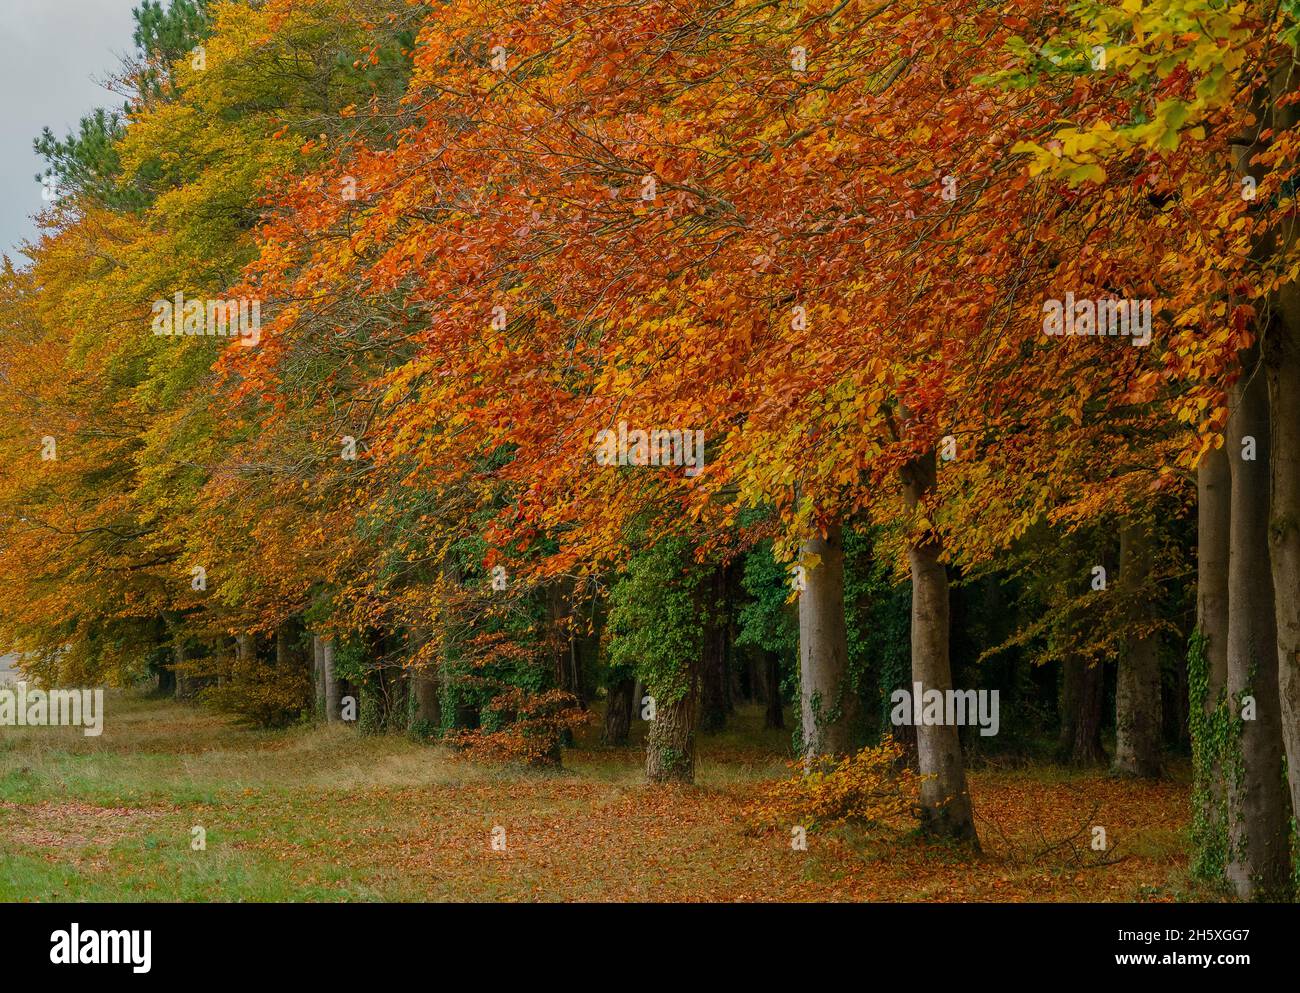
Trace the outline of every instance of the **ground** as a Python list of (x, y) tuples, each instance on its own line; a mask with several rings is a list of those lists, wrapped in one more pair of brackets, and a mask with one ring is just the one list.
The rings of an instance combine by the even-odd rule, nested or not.
[[(259, 733), (193, 706), (120, 692), (109, 696), (104, 734), (96, 739), (67, 728), (0, 728), (0, 900), (128, 900), (891, 901), (1118, 901), (1205, 898), (1187, 889), (1188, 786), (1179, 769), (1169, 781), (1145, 783), (1040, 766), (975, 768), (969, 777), (984, 851), (980, 857), (923, 842), (912, 834), (810, 833), (807, 851), (793, 851), (789, 832), (754, 832), (742, 812), (761, 780), (787, 774), (788, 733), (761, 731), (761, 711), (742, 709), (727, 734), (703, 738), (697, 786), (654, 789), (641, 783), (641, 749), (601, 749), (593, 726), (565, 756), (563, 772), (472, 764), (445, 749), (394, 736), (367, 738), (342, 725)], [(1103, 856), (1091, 850), (1092, 826), (1105, 827), (1108, 850)], [(191, 848), (194, 827), (205, 829), (206, 849)], [(492, 850), (492, 832), (505, 828), (505, 851)]]

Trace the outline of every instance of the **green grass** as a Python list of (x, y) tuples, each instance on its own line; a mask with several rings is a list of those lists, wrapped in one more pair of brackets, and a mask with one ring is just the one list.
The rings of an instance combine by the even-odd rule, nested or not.
[[(863, 840), (848, 832), (811, 836), (808, 852), (792, 853), (788, 835), (755, 833), (740, 814), (757, 781), (787, 774), (790, 733), (763, 730), (761, 708), (742, 708), (725, 732), (701, 738), (696, 786), (651, 788), (643, 783), (642, 723), (635, 722), (633, 743), (626, 749), (600, 748), (596, 720), (564, 754), (564, 769), (547, 771), (472, 763), (443, 748), (396, 735), (365, 737), (349, 726), (301, 727), (275, 732), (246, 730), (195, 706), (119, 692), (108, 695), (104, 734), (96, 739), (66, 728), (0, 728), (0, 901), (670, 900), (1091, 899), (1166, 898), (1186, 862), (1184, 828), (1170, 813), (1185, 807), (1185, 784), (1113, 784), (1102, 776), (1046, 768), (992, 769), (971, 774), (977, 810), (989, 816), (984, 860), (903, 837)], [(1077, 873), (1069, 866), (1028, 864), (1020, 855), (1088, 814), (1094, 793), (1102, 796), (1114, 834), (1134, 855), (1122, 865)], [(507, 829), (507, 851), (491, 850), (491, 830), (498, 824)], [(195, 825), (207, 832), (203, 851), (190, 847)]]
[[(453, 877), (444, 884), (360, 859), (359, 841), (390, 848), (412, 835), (411, 806), (422, 798), (443, 806), (449, 823), (471, 822), (486, 839), (495, 820), (542, 814), (580, 817), (589, 792), (606, 801), (641, 787), (643, 757), (637, 742), (627, 749), (600, 749), (591, 727), (575, 749), (566, 750), (564, 771), (541, 771), (474, 764), (436, 747), (395, 735), (366, 737), (345, 726), (305, 727), (273, 732), (250, 731), (192, 705), (113, 692), (102, 736), (86, 738), (78, 728), (5, 728), (0, 741), (0, 900), (322, 900), (491, 899), (512, 897), (485, 879), (482, 891), (466, 892)], [(781, 759), (770, 754), (788, 745), (788, 735), (740, 730), (716, 739), (715, 756), (701, 758), (700, 783), (730, 783), (781, 772)], [(463, 808), (481, 800), (484, 789), (509, 798), (496, 817)], [(193, 826), (206, 830), (206, 849), (191, 849)], [(566, 797), (562, 785), (582, 783), (581, 797)], [(747, 761), (722, 761), (747, 747)]]

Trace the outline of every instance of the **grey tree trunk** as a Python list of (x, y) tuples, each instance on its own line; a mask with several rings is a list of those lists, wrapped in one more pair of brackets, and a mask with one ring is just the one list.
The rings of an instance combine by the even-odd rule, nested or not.
[(1292, 811), (1300, 811), (1300, 299), (1285, 307), (1287, 318), (1269, 368), (1272, 438), (1270, 458), (1272, 479), (1269, 534), (1278, 652), (1278, 687), (1281, 725), (1286, 755)]
[(1231, 476), (1226, 449), (1210, 449), (1203, 457), (1198, 468), (1198, 538), (1197, 627), (1205, 642), (1207, 673), (1207, 690), (1205, 709), (1208, 716), (1217, 704), (1227, 684), (1227, 647), (1229, 602), (1228, 573), (1230, 544)]
[(326, 713), (324, 655), (324, 641), (318, 636), (312, 635), (312, 650), (313, 664), (312, 675), (313, 697), (313, 715), (316, 720), (324, 720)]
[(1145, 525), (1139, 521), (1127, 521), (1120, 531), (1120, 589), (1130, 608), (1129, 620), (1136, 630), (1131, 634), (1119, 664), (1116, 697), (1116, 751), (1113, 768), (1119, 774), (1143, 777), (1159, 777), (1161, 770), (1161, 697), (1158, 635), (1150, 629), (1154, 621), (1151, 599), (1152, 539)]
[[(1276, 311), (1278, 319), (1270, 326), (1265, 342), (1272, 432), (1271, 451), (1271, 493), (1269, 531), (1271, 569), (1275, 595), (1275, 617), (1278, 646), (1278, 688), (1283, 739), (1287, 758), (1288, 779), (1292, 810), (1300, 813), (1300, 286), (1291, 281), (1278, 294)], [(1283, 61), (1272, 82), (1275, 132), (1293, 127), (1300, 112), (1295, 104), (1277, 99), (1296, 87), (1296, 77), (1289, 59)], [(1294, 226), (1288, 233), (1294, 246)]]
[[(933, 689), (945, 692), (953, 688), (949, 654), (949, 589), (945, 566), (940, 562), (941, 544), (933, 534), (911, 545), (908, 551), (912, 582), (911, 644), (913, 682), (921, 684), (922, 692)], [(928, 833), (968, 841), (979, 847), (957, 727), (944, 724), (922, 724), (916, 727), (918, 764), (922, 775), (928, 777), (921, 785), (922, 826)], [(903, 471), (904, 495), (908, 507), (914, 511), (936, 487), (936, 461), (933, 451), (908, 463)]]
[(341, 702), (343, 694), (342, 682), (335, 675), (335, 642), (331, 639), (323, 639), (322, 644), (322, 661), (325, 695), (325, 715), (327, 723), (336, 723), (342, 720)]
[(858, 700), (849, 679), (846, 623), (844, 609), (844, 565), (842, 532), (840, 526), (831, 526), (825, 537), (806, 540), (801, 544), (800, 563), (804, 568), (806, 587), (798, 595), (801, 705), (801, 725), (804, 756), (809, 759), (847, 754), (853, 750), (858, 713)]
[[(1283, 777), (1281, 719), (1279, 714), (1276, 621), (1268, 557), (1269, 481), (1269, 423), (1267, 386), (1253, 356), (1243, 360), (1243, 376), (1232, 390), (1227, 452), (1231, 475), (1230, 555), (1228, 581), (1230, 606), (1227, 645), (1227, 691), (1233, 718), (1238, 719), (1240, 760), (1227, 776), (1229, 859), (1226, 874), (1240, 898), (1277, 900), (1287, 894), (1290, 871), (1290, 805)], [(1254, 699), (1254, 720), (1241, 720), (1243, 700)], [(1253, 439), (1255, 460), (1243, 459), (1243, 442)]]

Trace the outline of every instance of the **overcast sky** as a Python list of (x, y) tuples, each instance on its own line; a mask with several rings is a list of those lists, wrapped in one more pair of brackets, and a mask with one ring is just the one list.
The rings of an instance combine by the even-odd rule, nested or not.
[(40, 185), (33, 179), (42, 162), (32, 149), (32, 141), (46, 124), (62, 138), (84, 114), (98, 106), (120, 107), (121, 99), (106, 91), (99, 83), (118, 68), (121, 56), (132, 50), (132, 10), (140, 0), (0, 0), (0, 133), (4, 139), (0, 147), (0, 250), (14, 256), (21, 242), (34, 236), (35, 226), (30, 218), (43, 207)]

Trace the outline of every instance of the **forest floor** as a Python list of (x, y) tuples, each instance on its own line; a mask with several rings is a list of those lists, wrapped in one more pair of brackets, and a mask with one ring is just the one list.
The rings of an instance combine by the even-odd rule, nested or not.
[[(1137, 782), (1046, 766), (973, 768), (969, 779), (984, 851), (979, 857), (922, 841), (913, 834), (810, 833), (806, 851), (793, 851), (789, 833), (752, 831), (742, 813), (761, 781), (787, 775), (788, 732), (761, 730), (761, 709), (743, 708), (727, 732), (701, 738), (697, 786), (652, 788), (642, 783), (642, 749), (601, 749), (594, 724), (554, 772), (487, 766), (397, 735), (366, 738), (343, 726), (252, 732), (192, 705), (116, 692), (108, 697), (103, 736), (85, 738), (77, 728), (0, 728), (0, 900), (194, 900), (809, 901), (1112, 901), (1206, 899), (1187, 883), (1188, 786), (1185, 768), (1162, 782)], [(1092, 826), (1105, 827), (1108, 851), (1091, 851)], [(492, 831), (505, 828), (505, 851), (492, 850)], [(205, 849), (191, 848), (194, 827), (205, 829)]]

